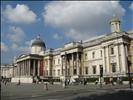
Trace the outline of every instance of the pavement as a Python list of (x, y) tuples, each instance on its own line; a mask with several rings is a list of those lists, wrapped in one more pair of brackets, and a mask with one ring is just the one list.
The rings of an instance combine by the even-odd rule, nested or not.
[(59, 84), (54, 85), (48, 84), (48, 90), (46, 90), (46, 88), (45, 84), (36, 84), (30, 83), (32, 84), (25, 83), (24, 85), (24, 83), (20, 85), (16, 85), (15, 83), (9, 83), (6, 85), (5, 86), (2, 82), (1, 85), (1, 100), (117, 100), (133, 100), (133, 90), (129, 89), (129, 85), (118, 85), (112, 86), (111, 84), (107, 85), (103, 85), (101, 89), (99, 85), (89, 84), (85, 85), (85, 86), (81, 84), (79, 85), (70, 85), (65, 88), (61, 88), (63, 87)]

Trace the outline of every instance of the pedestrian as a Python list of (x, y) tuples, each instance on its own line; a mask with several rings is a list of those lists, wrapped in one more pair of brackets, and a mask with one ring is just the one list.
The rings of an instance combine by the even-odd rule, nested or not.
[(65, 88), (66, 88), (66, 80), (64, 78), (62, 81), (62, 87)]
[(96, 86), (98, 84), (98, 80), (96, 80), (95, 83)]
[(7, 85), (7, 79), (5, 79), (5, 85)]
[(87, 83), (87, 80), (85, 78), (84, 80), (84, 85), (88, 84)]
[(48, 90), (48, 84), (46, 82), (44, 85), (44, 89), (47, 90)]
[(111, 84), (114, 86), (114, 82), (112, 76), (110, 79)]
[(21, 83), (19, 79), (17, 85), (20, 85)]

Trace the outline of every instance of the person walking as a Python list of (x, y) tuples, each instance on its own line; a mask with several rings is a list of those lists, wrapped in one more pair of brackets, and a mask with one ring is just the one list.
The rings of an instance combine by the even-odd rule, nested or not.
[(47, 90), (48, 90), (48, 83), (45, 83), (44, 85), (44, 89)]
[(112, 76), (110, 79), (111, 84), (114, 86), (114, 82)]
[(19, 79), (17, 85), (20, 85), (21, 83)]
[(87, 83), (87, 80), (85, 78), (84, 81), (84, 87)]

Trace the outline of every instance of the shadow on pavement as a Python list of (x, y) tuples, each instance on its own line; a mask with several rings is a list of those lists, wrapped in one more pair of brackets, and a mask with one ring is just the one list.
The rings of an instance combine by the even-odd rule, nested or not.
[(133, 91), (119, 91), (114, 93), (108, 94), (109, 93), (102, 95), (93, 95), (86, 97), (78, 97), (75, 99), (73, 100), (133, 100)]

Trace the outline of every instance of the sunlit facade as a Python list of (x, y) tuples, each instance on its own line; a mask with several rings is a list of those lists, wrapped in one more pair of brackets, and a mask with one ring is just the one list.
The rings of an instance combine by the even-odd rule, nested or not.
[(122, 77), (127, 77), (128, 70), (128, 63), (127, 59), (131, 61), (131, 72), (133, 69), (133, 31), (129, 32), (124, 32), (120, 30), (120, 20), (116, 17), (112, 17), (114, 18), (110, 21), (111, 33), (99, 36), (94, 39), (88, 40), (83, 40), (78, 42), (74, 42), (66, 43), (63, 47), (55, 49), (46, 49), (45, 43), (41, 39), (40, 37), (37, 37), (33, 42), (31, 46), (31, 52), (30, 54), (22, 55), (16, 58), (16, 65), (14, 69), (15, 73), (13, 79), (12, 77), (12, 82), (18, 82), (16, 81), (20, 80), (23, 82), (29, 82), (29, 83), (33, 82), (33, 78), (36, 76), (40, 77), (42, 79), (48, 78), (61, 80), (64, 79), (71, 79), (69, 80), (78, 79), (82, 79), (99, 78), (100, 72), (100, 68), (103, 68), (103, 78), (107, 78), (111, 77), (115, 78)]

